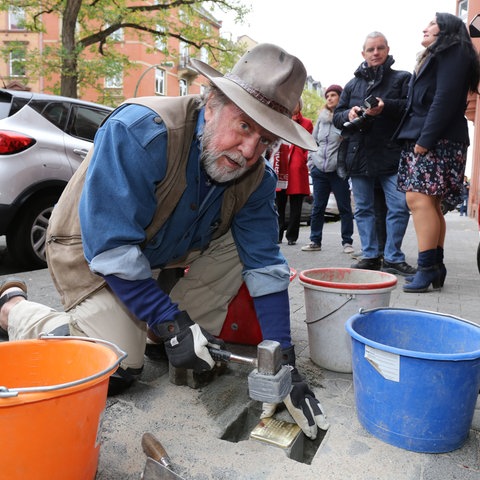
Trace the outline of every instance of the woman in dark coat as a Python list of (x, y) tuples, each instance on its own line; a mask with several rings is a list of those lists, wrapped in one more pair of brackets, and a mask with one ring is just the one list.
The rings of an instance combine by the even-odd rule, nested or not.
[(455, 206), (460, 202), (469, 140), (467, 122), (465, 115), (468, 92), (478, 92), (480, 69), (478, 54), (473, 45), (465, 25), (461, 19), (448, 13), (436, 13), (436, 17), (424, 28), (422, 45), (426, 48), (418, 57), (413, 76), (410, 82), (406, 112), (395, 136), (404, 142), (399, 169), (398, 183), (399, 189), (406, 192), (406, 199), (412, 215), (417, 237), (418, 249), (418, 269), (416, 275), (408, 278), (403, 288), (404, 292), (426, 292), (431, 284), (434, 289), (442, 288), (446, 275), (446, 270), (443, 260), (443, 249), (446, 231), (446, 226), (441, 207), (442, 202)]

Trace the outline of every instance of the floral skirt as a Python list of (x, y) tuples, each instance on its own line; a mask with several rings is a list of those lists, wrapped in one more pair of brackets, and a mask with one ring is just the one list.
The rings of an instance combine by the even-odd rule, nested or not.
[(424, 155), (413, 154), (415, 142), (409, 142), (404, 145), (401, 154), (398, 176), (398, 190), (406, 192), (417, 192), (433, 196), (439, 196), (448, 206), (453, 207), (460, 203), (462, 198), (462, 188), (466, 163), (467, 144), (460, 142), (455, 142), (443, 139), (438, 141), (434, 149), (430, 150)]

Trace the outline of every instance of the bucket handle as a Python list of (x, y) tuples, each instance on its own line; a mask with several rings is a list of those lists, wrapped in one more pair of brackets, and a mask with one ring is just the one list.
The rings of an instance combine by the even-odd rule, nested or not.
[(381, 310), (391, 310), (411, 312), (418, 312), (430, 314), (439, 315), (450, 318), (455, 320), (459, 320), (465, 323), (467, 323), (475, 327), (479, 327), (479, 324), (474, 322), (451, 314), (445, 313), (429, 310), (408, 308), (402, 307), (377, 307), (369, 309), (360, 308), (358, 314), (365, 314), (376, 311)]
[(316, 323), (327, 318), (335, 313), (341, 309), (348, 303), (355, 298), (355, 295), (351, 294), (349, 294), (346, 301), (338, 307), (332, 311), (320, 318), (309, 322), (305, 320), (306, 325), (311, 325)]
[(116, 367), (127, 357), (127, 353), (114, 344), (105, 340), (87, 337), (75, 336), (55, 336), (43, 333), (41, 333), (38, 338), (45, 340), (79, 340), (102, 344), (113, 350), (117, 355), (117, 359), (114, 364), (88, 377), (70, 382), (50, 386), (28, 387), (22, 387), (10, 389), (4, 386), (0, 386), (0, 398), (9, 398), (16, 397), (21, 393), (34, 393), (55, 391), (80, 385), (94, 380), (103, 376)]

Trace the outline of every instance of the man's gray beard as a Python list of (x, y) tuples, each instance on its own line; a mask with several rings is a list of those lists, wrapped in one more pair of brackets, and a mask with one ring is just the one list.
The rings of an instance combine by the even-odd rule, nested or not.
[(248, 169), (247, 167), (243, 167), (232, 170), (225, 166), (221, 166), (217, 165), (217, 161), (221, 156), (226, 155), (232, 158), (232, 155), (227, 152), (217, 152), (208, 150), (204, 150), (202, 153), (201, 161), (207, 175), (214, 181), (218, 183), (226, 183), (236, 179), (245, 174)]
[(234, 160), (240, 165), (246, 165), (247, 161), (241, 154), (224, 151), (218, 151), (210, 147), (215, 128), (215, 120), (205, 124), (202, 136), (202, 144), (203, 150), (201, 156), (201, 163), (207, 174), (214, 182), (221, 183), (226, 183), (238, 178), (247, 172), (248, 167), (244, 166), (230, 170), (227, 166), (218, 166), (217, 161), (220, 157), (225, 156)]

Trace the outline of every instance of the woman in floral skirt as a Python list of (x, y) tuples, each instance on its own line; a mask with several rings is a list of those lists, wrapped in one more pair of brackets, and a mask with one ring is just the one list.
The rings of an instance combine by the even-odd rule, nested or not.
[(448, 13), (436, 13), (435, 17), (423, 31), (422, 46), (426, 49), (419, 54), (409, 89), (408, 100), (405, 114), (396, 133), (396, 137), (404, 142), (399, 168), (398, 189), (406, 192), (406, 200), (412, 215), (418, 243), (418, 268), (415, 276), (407, 277), (403, 288), (404, 292), (426, 292), (431, 284), (434, 289), (440, 289), (445, 282), (446, 270), (443, 260), (443, 250), (446, 231), (446, 225), (441, 204), (457, 205), (461, 198), (467, 151), (469, 141), (467, 121), (465, 117), (468, 93), (477, 92), (480, 75), (480, 66), (478, 54), (473, 45), (465, 25), (461, 19)]

